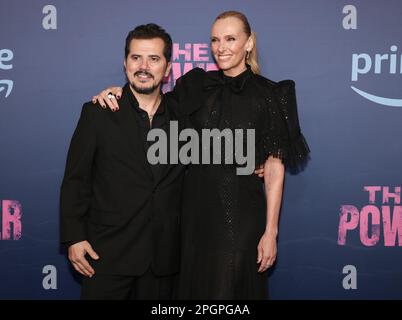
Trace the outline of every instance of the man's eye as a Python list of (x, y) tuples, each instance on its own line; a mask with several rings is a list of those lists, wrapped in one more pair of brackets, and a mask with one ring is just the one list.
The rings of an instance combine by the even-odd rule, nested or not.
[(137, 60), (139, 60), (139, 57), (137, 56), (133, 56), (132, 59), (136, 61)]
[(227, 39), (229, 40), (227, 41), (234, 41), (236, 39), (232, 37), (231, 37)]
[(159, 59), (158, 57), (157, 57), (152, 57), (151, 60), (155, 62), (160, 60)]

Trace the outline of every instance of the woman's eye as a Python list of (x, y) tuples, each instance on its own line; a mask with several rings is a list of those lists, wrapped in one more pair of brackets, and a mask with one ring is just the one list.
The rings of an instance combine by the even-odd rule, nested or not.
[(213, 43), (217, 41), (216, 39), (211, 39), (212, 44)]
[(231, 37), (227, 39), (229, 40), (227, 41), (234, 41), (236, 39), (232, 37)]

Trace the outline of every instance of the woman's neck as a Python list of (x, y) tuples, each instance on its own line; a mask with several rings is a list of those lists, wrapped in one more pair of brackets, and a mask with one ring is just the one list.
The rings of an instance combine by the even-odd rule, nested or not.
[(244, 63), (244, 65), (236, 67), (235, 69), (231, 69), (225, 70), (223, 72), (224, 75), (230, 77), (235, 77), (239, 75), (248, 69), (247, 68), (247, 67)]

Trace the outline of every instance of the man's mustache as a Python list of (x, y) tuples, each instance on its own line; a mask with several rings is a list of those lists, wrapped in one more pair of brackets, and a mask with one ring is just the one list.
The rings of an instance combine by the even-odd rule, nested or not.
[(134, 73), (134, 76), (143, 75), (149, 76), (153, 78), (155, 77), (150, 73), (146, 71), (138, 71)]

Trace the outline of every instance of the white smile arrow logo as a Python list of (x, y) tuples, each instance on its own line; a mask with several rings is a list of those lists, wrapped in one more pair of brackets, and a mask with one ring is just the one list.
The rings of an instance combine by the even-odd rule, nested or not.
[(11, 80), (0, 80), (0, 92), (2, 92), (6, 87), (6, 91), (5, 98), (7, 98), (10, 94), (12, 90), (13, 86), (13, 81)]
[(353, 90), (360, 95), (365, 98), (371, 101), (382, 105), (396, 107), (402, 107), (402, 99), (394, 99), (377, 96), (366, 92), (356, 88), (353, 86), (351, 86), (352, 90)]

